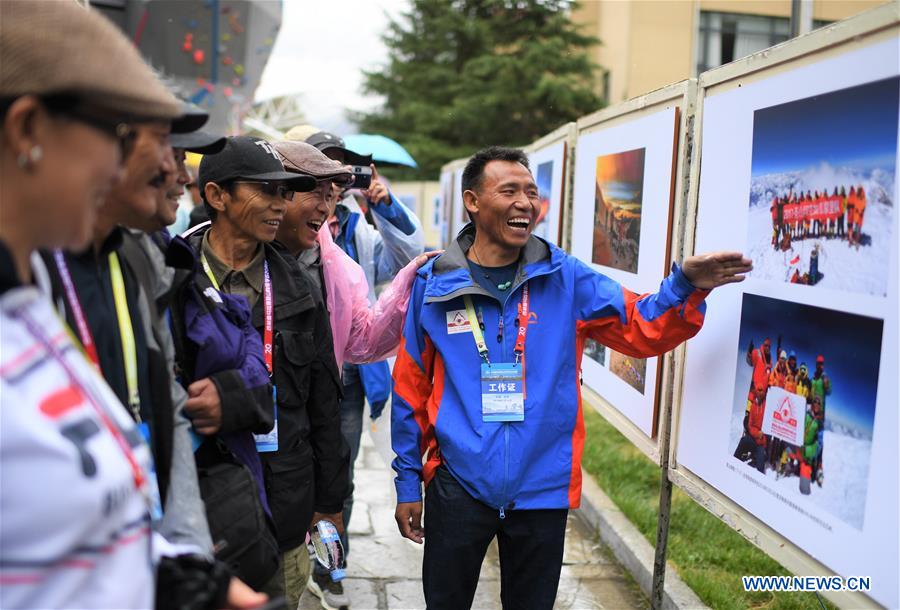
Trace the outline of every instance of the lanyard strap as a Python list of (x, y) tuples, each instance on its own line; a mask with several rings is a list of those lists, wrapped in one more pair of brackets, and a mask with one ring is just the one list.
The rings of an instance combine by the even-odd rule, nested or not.
[(93, 390), (80, 380), (61, 352), (53, 344), (40, 330), (35, 322), (22, 311), (21, 316), (33, 337), (38, 340), (65, 371), (71, 385), (79, 388), (87, 401), (92, 407), (103, 424), (114, 438), (129, 464), (132, 471), (133, 482), (137, 490), (142, 493), (148, 506), (152, 504), (148, 487), (149, 483), (143, 469), (137, 460), (125, 436), (117, 423), (110, 416), (93, 394)]
[(92, 364), (100, 371), (100, 365), (99, 358), (94, 340), (72, 280), (62, 249), (55, 249), (53, 253), (56, 266), (62, 282), (66, 298), (74, 317), (80, 341), (84, 352)]
[[(274, 317), (273, 290), (268, 263), (265, 259), (263, 265), (264, 280), (263, 289), (264, 315), (264, 325), (263, 342), (265, 363), (270, 376), (273, 374), (273, 339)], [(215, 289), (221, 291), (207, 260), (205, 254), (201, 254), (201, 263), (206, 274), (209, 278)]]
[(270, 276), (268, 262), (264, 261), (263, 267), (264, 275), (263, 295), (264, 301), (264, 334), (263, 338), (265, 362), (270, 376), (271, 377), (273, 373), (273, 341), (274, 309), (272, 284)]
[(109, 261), (111, 280), (124, 360), (128, 395), (128, 405), (136, 422), (140, 422), (140, 401), (137, 365), (137, 352), (135, 338), (127, 300), (127, 296), (122, 272), (118, 257), (116, 252), (110, 252)]
[[(522, 300), (518, 307), (518, 329), (514, 351), (516, 355), (516, 364), (524, 356), (526, 335), (530, 310), (530, 303), (528, 282), (523, 287)], [(486, 364), (490, 364), (489, 353), (483, 334), (480, 321), (476, 314), (470, 295), (465, 295), (464, 300), (471, 331), (473, 335), (479, 354)], [(502, 330), (502, 310), (499, 323)]]
[(465, 295), (464, 300), (471, 331), (473, 335), (479, 355), (483, 359), (485, 363), (490, 364), (488, 351), (477, 315), (476, 315), (472, 301), (469, 295)]
[(204, 271), (210, 280), (212, 284), (216, 290), (221, 291), (218, 283), (212, 271), (207, 259), (205, 255), (201, 253), (201, 263)]
[(522, 299), (519, 306), (518, 327), (518, 331), (514, 351), (516, 355), (516, 363), (524, 356), (525, 342), (529, 318), (529, 288), (527, 282), (523, 288), (523, 292)]

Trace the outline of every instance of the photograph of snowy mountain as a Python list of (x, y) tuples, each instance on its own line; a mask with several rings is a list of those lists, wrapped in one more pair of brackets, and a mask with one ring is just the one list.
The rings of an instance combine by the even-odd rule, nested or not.
[(750, 277), (884, 296), (887, 291), (894, 214), (900, 77), (894, 77), (754, 111), (747, 253), (755, 265)]
[[(817, 506), (859, 530), (863, 528), (869, 475), (880, 361), (883, 323), (877, 319), (744, 293), (743, 297), (729, 445), (730, 458), (743, 463), (743, 468), (751, 469), (782, 497), (802, 507)], [(802, 444), (793, 445), (773, 434), (767, 434), (763, 419), (780, 418), (772, 412), (785, 405), (784, 396), (802, 408), (790, 414), (791, 423), (801, 427)]]

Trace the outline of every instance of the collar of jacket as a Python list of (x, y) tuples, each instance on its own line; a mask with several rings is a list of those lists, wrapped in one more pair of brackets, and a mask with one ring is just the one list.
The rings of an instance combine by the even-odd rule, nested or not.
[(66, 253), (77, 259), (88, 260), (99, 260), (100, 257), (106, 257), (111, 253), (117, 251), (121, 248), (123, 241), (123, 228), (119, 226), (115, 226), (102, 242), (99, 252), (95, 254), (93, 245), (90, 245), (82, 251), (78, 252), (70, 251), (66, 251)]
[[(316, 303), (312, 287), (297, 262), (287, 249), (277, 242), (263, 244), (265, 252), (265, 258), (268, 263), (274, 298), (274, 318), (275, 322), (292, 317), (315, 307)], [(193, 247), (195, 254), (200, 251), (203, 237), (210, 227), (212, 223), (199, 225), (185, 234), (188, 243)], [(257, 301), (252, 312), (252, 320), (254, 327), (261, 328), (264, 323), (264, 299), (262, 295)]]
[[(475, 223), (469, 223), (460, 232), (455, 241), (451, 243), (443, 254), (435, 259), (432, 265), (423, 266), (419, 273), (426, 278), (425, 303), (447, 301), (466, 294), (475, 294), (495, 297), (474, 282), (469, 269), (466, 253), (475, 241)], [(538, 237), (531, 235), (523, 250), (510, 294), (527, 281), (536, 276), (549, 274), (559, 269), (565, 255), (561, 250)]]

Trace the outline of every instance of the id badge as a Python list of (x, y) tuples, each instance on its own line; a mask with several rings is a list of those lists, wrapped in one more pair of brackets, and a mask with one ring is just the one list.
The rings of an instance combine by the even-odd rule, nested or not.
[(523, 372), (521, 364), (511, 363), (494, 363), (490, 364), (482, 363), (481, 368), (482, 409), (483, 421), (488, 422), (501, 422), (524, 421)]
[(274, 452), (278, 450), (278, 409), (275, 401), (276, 395), (274, 385), (273, 387), (274, 419), (273, 429), (269, 432), (264, 434), (253, 434), (258, 453)]

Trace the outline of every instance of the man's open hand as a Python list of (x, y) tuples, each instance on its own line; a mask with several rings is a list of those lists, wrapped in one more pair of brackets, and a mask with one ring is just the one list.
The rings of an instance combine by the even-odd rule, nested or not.
[(417, 502), (398, 503), (395, 513), (395, 518), (402, 536), (419, 544), (423, 544), (425, 532), (421, 525), (423, 509), (423, 503), (419, 501)]
[(688, 280), (698, 289), (710, 290), (723, 285), (742, 281), (745, 279), (744, 274), (752, 270), (752, 261), (739, 252), (714, 252), (706, 254), (693, 256), (685, 258), (682, 264), (682, 270)]

